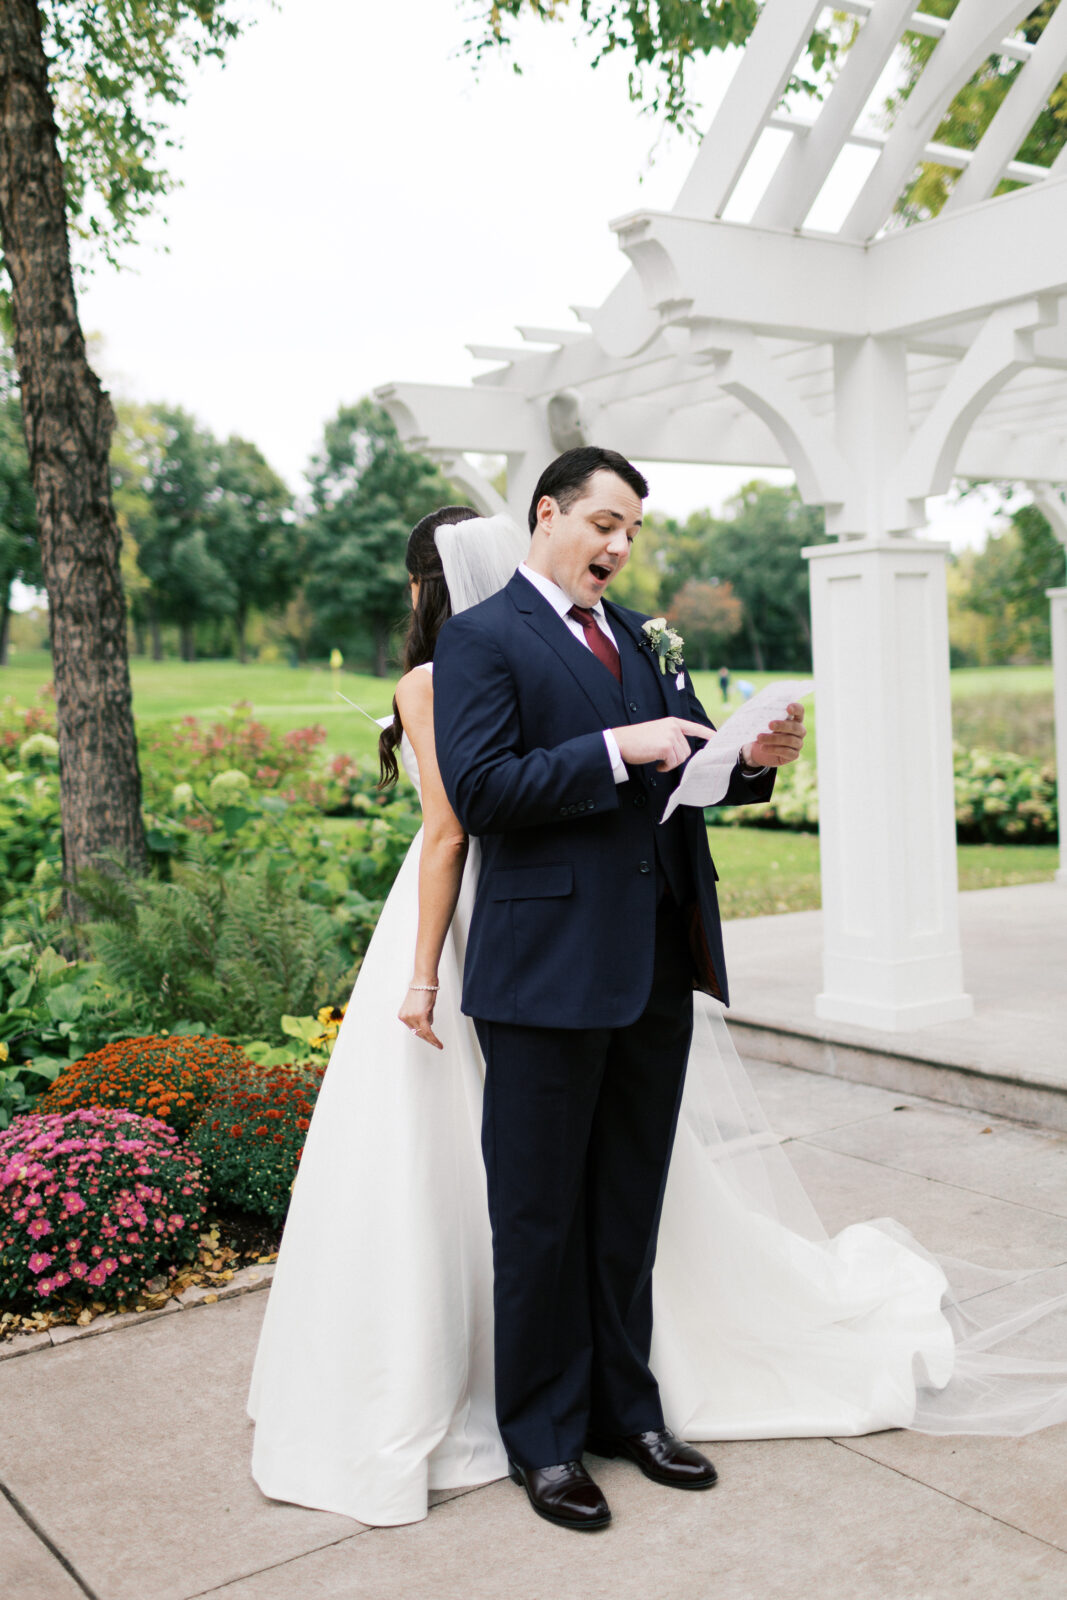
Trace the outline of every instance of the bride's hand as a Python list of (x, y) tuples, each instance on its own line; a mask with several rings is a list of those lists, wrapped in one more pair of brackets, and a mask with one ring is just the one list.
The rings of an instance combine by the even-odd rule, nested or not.
[(440, 1050), (444, 1047), (432, 1030), (432, 1026), (436, 997), (436, 991), (423, 988), (409, 988), (402, 1006), (398, 1014), (399, 1020), (413, 1032), (418, 1038)]

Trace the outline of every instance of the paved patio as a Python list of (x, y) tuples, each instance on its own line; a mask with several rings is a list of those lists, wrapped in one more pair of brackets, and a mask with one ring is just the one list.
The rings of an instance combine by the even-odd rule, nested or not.
[(961, 893), (960, 924), (965, 981), (976, 1007), (971, 1018), (895, 1034), (817, 1019), (813, 1001), (821, 986), (822, 913), (817, 911), (732, 921), (723, 926), (732, 1000), (730, 1017), (741, 1051), (747, 1055), (909, 1092), (1067, 1131), (1067, 884), (1045, 883)]
[[(251, 1428), (243, 1412), (249, 1368), (265, 1301), (262, 1290), (0, 1360), (0, 1593), (9, 1600), (404, 1600), (592, 1600), (597, 1597), (728, 1600), (1060, 1600), (1067, 1591), (1067, 1426), (1021, 1440), (939, 1439), (894, 1431), (864, 1438), (731, 1443), (713, 1448), (722, 1483), (710, 1494), (682, 1494), (655, 1487), (625, 1462), (596, 1464), (616, 1517), (604, 1534), (581, 1536), (552, 1528), (532, 1516), (520, 1491), (507, 1481), (442, 1499), (425, 1522), (388, 1531), (263, 1499), (248, 1476)], [(864, 1217), (894, 1214), (931, 1245), (981, 1263), (1048, 1268), (1050, 1283), (1067, 1284), (1067, 1140), (1065, 1136), (814, 1073), (756, 1062), (752, 1068), (764, 1101), (831, 1230)]]

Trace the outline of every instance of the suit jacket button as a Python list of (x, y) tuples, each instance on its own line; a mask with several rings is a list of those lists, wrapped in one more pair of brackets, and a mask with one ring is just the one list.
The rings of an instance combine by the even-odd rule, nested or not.
[(590, 800), (586, 803), (588, 811), (594, 809), (595, 803), (593, 800)]
[(628, 703), (628, 707), (630, 711), (635, 713), (639, 710), (638, 703), (631, 700)]
[(639, 861), (638, 868), (639, 872), (643, 874), (649, 874), (651, 871), (650, 863), (646, 860)]
[(647, 805), (647, 797), (642, 793), (637, 793), (633, 799), (633, 806), (638, 809), (643, 808)]

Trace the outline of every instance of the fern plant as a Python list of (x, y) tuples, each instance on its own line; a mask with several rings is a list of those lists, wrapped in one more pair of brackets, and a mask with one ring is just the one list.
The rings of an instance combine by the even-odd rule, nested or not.
[(267, 853), (250, 866), (220, 867), (195, 837), (190, 839), (168, 882), (136, 877), (114, 858), (108, 869), (80, 874), (77, 891), (96, 915), (83, 929), (109, 980), (126, 991), (154, 1029), (183, 1030), (201, 1024), (226, 1036), (273, 1036), (281, 1014), (311, 1011), (345, 991), (354, 976), (337, 927), (325, 909), (308, 903), (298, 879), (283, 856)]

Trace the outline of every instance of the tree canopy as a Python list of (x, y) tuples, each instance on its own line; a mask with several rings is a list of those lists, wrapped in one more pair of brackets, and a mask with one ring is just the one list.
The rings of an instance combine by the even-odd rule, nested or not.
[[(670, 125), (694, 128), (700, 108), (691, 95), (691, 74), (695, 61), (732, 46), (742, 46), (750, 36), (761, 10), (759, 0), (491, 0), (466, 0), (474, 28), (463, 46), (477, 61), (494, 52), (513, 53), (516, 41), (508, 28), (523, 16), (549, 23), (573, 22), (577, 33), (590, 47), (592, 68), (618, 53), (631, 62), (628, 81), (630, 99)], [(790, 80), (786, 93), (820, 94), (823, 70), (848, 43), (856, 30), (852, 19), (836, 18), (812, 33), (805, 59)], [(514, 57), (514, 70), (521, 73), (521, 63)]]
[(343, 406), (325, 428), (323, 443), (309, 470), (313, 510), (304, 528), (305, 596), (316, 618), (318, 632), (329, 632), (333, 644), (350, 640), (361, 624), (372, 632), (375, 672), (386, 675), (390, 635), (403, 617), (406, 601), (405, 551), (408, 535), (416, 521), (443, 503), (465, 502), (431, 461), (403, 449), (388, 413), (366, 398), (353, 405)]
[(63, 167), (68, 223), (74, 234), (89, 240), (112, 262), (119, 248), (134, 239), (136, 228), (174, 186), (165, 164), (177, 140), (161, 113), (186, 102), (188, 73), (205, 59), (220, 58), (245, 25), (248, 10), (231, 0), (45, 0), (38, 0)]

